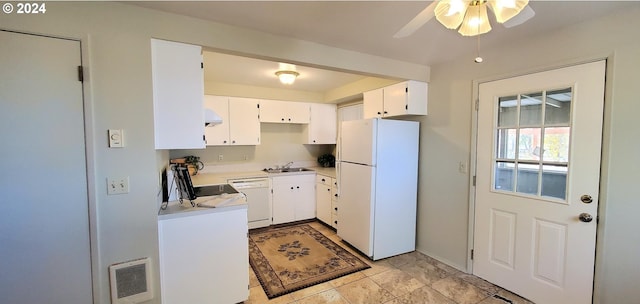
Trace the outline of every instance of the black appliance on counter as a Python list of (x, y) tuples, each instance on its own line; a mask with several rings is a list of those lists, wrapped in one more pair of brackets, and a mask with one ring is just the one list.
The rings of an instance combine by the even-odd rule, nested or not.
[(192, 206), (195, 207), (195, 202), (196, 198), (200, 197), (213, 196), (225, 194), (235, 194), (239, 192), (229, 184), (212, 185), (206, 186), (194, 187), (188, 170), (186, 167), (179, 166), (175, 166), (171, 169), (174, 171), (174, 179), (177, 184), (179, 199), (181, 203), (185, 200), (189, 200)]

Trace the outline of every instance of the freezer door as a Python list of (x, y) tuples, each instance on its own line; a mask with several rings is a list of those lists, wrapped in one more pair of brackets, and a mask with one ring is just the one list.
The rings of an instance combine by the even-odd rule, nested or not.
[(373, 216), (374, 212), (373, 207), (373, 197), (375, 181), (375, 167), (342, 162), (340, 165), (340, 204), (338, 212), (339, 216), (339, 221), (337, 231), (338, 236), (370, 257), (373, 255)]
[(340, 156), (342, 161), (373, 166), (376, 166), (376, 138), (378, 119), (367, 119), (365, 120), (342, 121), (341, 128)]

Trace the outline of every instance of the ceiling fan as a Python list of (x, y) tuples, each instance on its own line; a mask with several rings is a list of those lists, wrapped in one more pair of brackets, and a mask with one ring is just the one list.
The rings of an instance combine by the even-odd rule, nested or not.
[(535, 13), (528, 4), (529, 0), (441, 0), (434, 1), (395, 34), (393, 38), (403, 38), (411, 35), (435, 16), (437, 20), (449, 29), (457, 29), (460, 34), (464, 36), (473, 36), (482, 34), (491, 30), (487, 12), (487, 6), (493, 11), (496, 21), (509, 28), (522, 24), (534, 16)]

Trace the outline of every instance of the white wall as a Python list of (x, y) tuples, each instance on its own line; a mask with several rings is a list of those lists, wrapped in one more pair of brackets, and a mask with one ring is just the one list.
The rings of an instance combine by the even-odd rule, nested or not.
[[(148, 255), (154, 260), (153, 267), (157, 270), (157, 214), (158, 170), (169, 157), (169, 151), (154, 151), (153, 134), (150, 37), (179, 41), (297, 63), (306, 63), (398, 78), (428, 80), (430, 70), (426, 67), (338, 49), (307, 42), (288, 39), (184, 17), (152, 11), (118, 3), (86, 2), (60, 3), (48, 2), (45, 15), (1, 15), (0, 28), (82, 39), (83, 60), (88, 72), (86, 84), (89, 158), (91, 192), (95, 278), (97, 303), (109, 303), (107, 266), (113, 263)], [(419, 194), (418, 247), (462, 269), (466, 266), (467, 242), (467, 197), (468, 175), (457, 173), (457, 163), (470, 159), (472, 81), (522, 73), (610, 55), (606, 106), (603, 175), (596, 280), (596, 303), (622, 303), (639, 298), (640, 267), (637, 258), (640, 254), (640, 225), (634, 216), (640, 212), (640, 205), (631, 198), (640, 197), (640, 188), (634, 184), (640, 178), (634, 156), (640, 155), (640, 147), (634, 124), (640, 110), (638, 78), (640, 47), (636, 29), (640, 27), (640, 10), (636, 9), (541, 37), (528, 40), (500, 50), (482, 49), (485, 63), (478, 65), (472, 63), (473, 54), (458, 61), (433, 67), (431, 74), (428, 117), (422, 118)], [(106, 197), (105, 177), (130, 175), (130, 194)], [(109, 127), (125, 129), (125, 148), (117, 150), (106, 149), (106, 131)], [(153, 282), (156, 288), (154, 303), (159, 303), (158, 275), (156, 270)]]
[(637, 116), (640, 111), (640, 88), (637, 75), (640, 68), (640, 43), (637, 30), (640, 26), (640, 3), (635, 8), (538, 37), (528, 37), (523, 41), (513, 42), (510, 47), (491, 49), (486, 46), (480, 50), (485, 62), (481, 64), (472, 63), (475, 53), (450, 63), (432, 66), (429, 96), (429, 116), (422, 119), (419, 194), (418, 249), (464, 270), (467, 263), (468, 188), (469, 175), (458, 173), (458, 162), (470, 161), (471, 153), (473, 81), (484, 81), (608, 57), (604, 139), (596, 272), (595, 303), (629, 303), (640, 297), (637, 283), (640, 279), (640, 233), (640, 222), (635, 219), (640, 212), (640, 206), (635, 199), (640, 196), (640, 188), (636, 185), (640, 177), (640, 168), (635, 161), (640, 153), (640, 141), (636, 130)]
[[(155, 299), (150, 302), (159, 303), (158, 249), (157, 240), (157, 218), (159, 186), (159, 171), (169, 158), (169, 151), (154, 151), (150, 37), (196, 44), (211, 48), (256, 55), (263, 58), (328, 67), (335, 69), (359, 71), (372, 75), (387, 75), (391, 77), (429, 80), (429, 67), (334, 48), (304, 41), (290, 39), (145, 9), (121, 3), (105, 2), (47, 2), (46, 14), (31, 15), (1, 14), (0, 28), (5, 29), (82, 40), (83, 62), (87, 72), (85, 80), (89, 175), (95, 298), (97, 303), (110, 303), (109, 293), (108, 266), (115, 263), (147, 256), (152, 258)], [(125, 195), (106, 196), (106, 181), (108, 176), (130, 176), (130, 193)], [(107, 148), (106, 129), (125, 129), (125, 148), (116, 150)]]

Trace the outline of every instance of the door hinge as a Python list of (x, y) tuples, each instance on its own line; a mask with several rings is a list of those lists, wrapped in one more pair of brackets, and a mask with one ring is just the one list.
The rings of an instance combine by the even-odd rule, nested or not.
[(479, 107), (479, 99), (476, 99), (475, 104), (475, 110), (478, 111)]
[(472, 184), (475, 188), (476, 184), (476, 177), (474, 174), (472, 181)]
[(78, 75), (78, 81), (82, 82), (84, 81), (84, 77), (83, 66), (79, 66), (77, 67)]
[(474, 258), (474, 249), (471, 249), (470, 257), (472, 261)]

